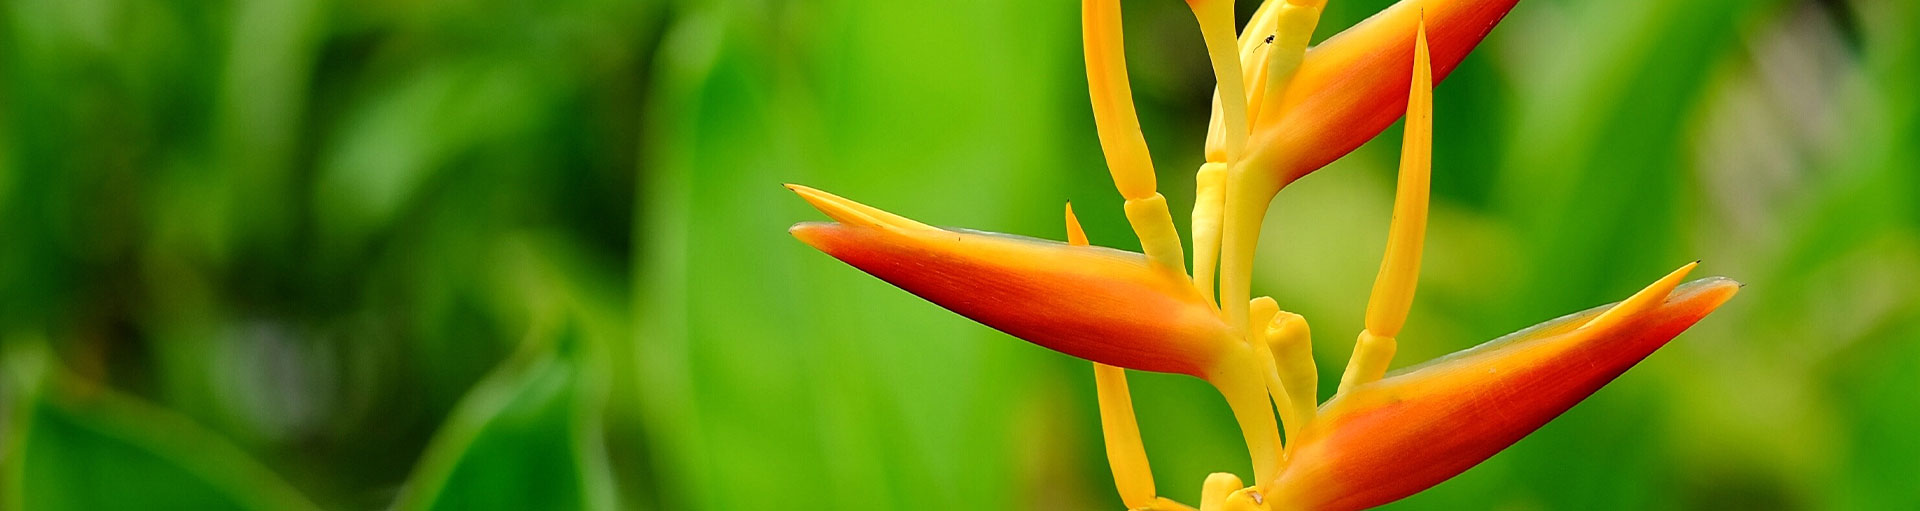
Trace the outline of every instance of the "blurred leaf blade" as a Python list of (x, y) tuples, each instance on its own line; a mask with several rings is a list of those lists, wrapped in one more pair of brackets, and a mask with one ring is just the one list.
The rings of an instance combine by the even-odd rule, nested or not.
[(15, 414), (11, 443), (14, 455), (6, 458), (5, 494), (18, 509), (40, 511), (111, 509), (132, 511), (193, 509), (255, 511), (320, 509), (289, 485), (233, 444), (176, 414), (65, 375), (61, 369), (48, 367), (45, 354), (15, 349), (6, 367), (19, 381), (40, 374), (40, 381), (14, 387), (39, 389), (24, 396)]
[(420, 464), (394, 508), (403, 511), (455, 510), (609, 510), (614, 507), (599, 435), (600, 402), (603, 390), (592, 364), (581, 362), (584, 342), (572, 327), (566, 327), (559, 339), (535, 343), (476, 386), (448, 418), (421, 458)]

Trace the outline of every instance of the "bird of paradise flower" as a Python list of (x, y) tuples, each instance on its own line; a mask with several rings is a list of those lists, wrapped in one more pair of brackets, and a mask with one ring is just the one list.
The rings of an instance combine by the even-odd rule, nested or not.
[[(1207, 380), (1227, 399), (1252, 457), (1252, 485), (1229, 473), (1214, 473), (1203, 483), (1199, 509), (1206, 511), (1356, 509), (1380, 505), (1421, 491), (1477, 465), (1575, 405), (1734, 296), (1740, 284), (1720, 277), (1680, 283), (1698, 262), (1686, 264), (1623, 301), (1564, 316), (1425, 364), (1385, 375), (1414, 295), (1424, 238), (1431, 159), (1433, 85), (1468, 54), (1518, 0), (1405, 0), (1308, 50), (1325, 0), (1267, 0), (1236, 39), (1232, 0), (1190, 0), (1219, 85), (1192, 215), (1192, 271), (1156, 178), (1132, 103), (1124, 59), (1118, 0), (1082, 0), (1082, 24), (1087, 76), (1100, 145), (1144, 254), (1089, 246), (1069, 205), (1066, 244), (971, 231), (940, 229), (804, 186), (788, 186), (836, 222), (795, 224), (791, 231), (799, 240), (933, 303), (1027, 341), (1093, 362), (1108, 459), (1123, 503), (1136, 511), (1193, 509), (1157, 494), (1140, 440), (1124, 369), (1187, 374)], [(1251, 265), (1261, 223), (1272, 198), (1286, 185), (1352, 150), (1390, 125), (1405, 108), (1405, 133), (1388, 242), (1353, 353), (1332, 398), (1320, 404), (1308, 323), (1267, 297), (1250, 298)]]

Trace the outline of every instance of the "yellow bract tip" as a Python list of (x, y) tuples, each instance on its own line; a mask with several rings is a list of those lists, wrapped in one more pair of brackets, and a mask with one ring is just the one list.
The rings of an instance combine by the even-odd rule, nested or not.
[(834, 220), (844, 224), (864, 227), (887, 228), (910, 230), (933, 230), (933, 227), (816, 189), (798, 184), (786, 184), (785, 187), (799, 195), (811, 205)]
[(1071, 202), (1065, 205), (1065, 220), (1069, 244), (1079, 246), (1089, 245), (1088, 239), (1074, 212)]
[(1693, 261), (1677, 269), (1606, 311), (1580, 327), (1584, 329), (1589, 328), (1607, 328), (1618, 324), (1645, 311), (1653, 309), (1663, 303), (1688, 274), (1698, 265), (1700, 261)]

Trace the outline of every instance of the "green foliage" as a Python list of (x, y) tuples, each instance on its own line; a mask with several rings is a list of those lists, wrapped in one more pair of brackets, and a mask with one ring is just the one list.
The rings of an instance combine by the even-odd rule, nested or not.
[(5, 471), (9, 475), (0, 485), (9, 509), (60, 510), (284, 510), (317, 509), (284, 482), (221, 437), (201, 429), (173, 414), (73, 380), (45, 366), (45, 354), (24, 349), (14, 351), (6, 368), (22, 393), (18, 394)]
[(611, 489), (600, 444), (598, 419), (603, 385), (591, 362), (584, 362), (580, 340), (561, 339), (555, 353), (538, 345), (477, 385), (452, 414), (422, 457), (421, 464), (395, 509), (405, 510), (438, 510), (611, 509)]

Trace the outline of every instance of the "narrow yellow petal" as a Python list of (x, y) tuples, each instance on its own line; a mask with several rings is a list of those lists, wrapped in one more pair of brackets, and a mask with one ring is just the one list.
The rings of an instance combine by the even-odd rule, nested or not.
[(1146, 143), (1141, 131), (1131, 94), (1125, 60), (1119, 0), (1082, 0), (1083, 39), (1086, 67), (1092, 106), (1097, 131), (1108, 166), (1117, 187), (1124, 198), (1139, 199), (1152, 195), (1156, 189), (1155, 175)]
[(1411, 306), (1418, 276), (1427, 217), (1432, 145), (1432, 82), (1429, 56), (1423, 22), (1417, 37), (1413, 78), (1409, 95), (1402, 155), (1392, 221), (1385, 253), (1368, 305), (1365, 327), (1377, 337), (1396, 337)]
[(1230, 0), (1187, 0), (1197, 20), (1215, 73), (1223, 115), (1223, 134), (1227, 161), (1235, 161), (1244, 153), (1249, 131), (1246, 87), (1237, 38), (1235, 33), (1234, 2)]
[(1094, 363), (1099, 408), (1108, 461), (1122, 502), (1130, 509), (1148, 508), (1155, 502), (1156, 492), (1148, 460), (1140, 435), (1124, 369), (1104, 364)]
[(1431, 65), (1424, 20), (1417, 30), (1403, 146), (1394, 207), (1385, 253), (1369, 299), (1364, 330), (1359, 336), (1338, 390), (1343, 393), (1350, 388), (1377, 380), (1383, 375), (1397, 349), (1396, 338), (1410, 310), (1418, 277), (1426, 224), (1430, 183), (1432, 124), (1432, 84)]
[(1068, 245), (1085, 246), (1089, 245), (1088, 239), (1081, 225), (1078, 220), (1070, 202), (1065, 205), (1065, 222), (1067, 230), (1068, 240)]
[(1586, 323), (1579, 328), (1607, 328), (1662, 304), (1673, 291), (1698, 264), (1698, 260), (1682, 266)]
[(799, 195), (811, 205), (834, 220), (847, 225), (908, 230), (934, 230), (931, 226), (816, 189), (802, 185), (786, 184), (785, 187)]
[(1118, 0), (1083, 0), (1083, 41), (1090, 94), (1096, 127), (1111, 174), (1120, 193), (1127, 201), (1127, 214), (1150, 260), (1160, 266), (1185, 276), (1185, 261), (1179, 238), (1163, 198), (1156, 191), (1155, 173), (1132, 100), (1125, 62), (1121, 15)]

